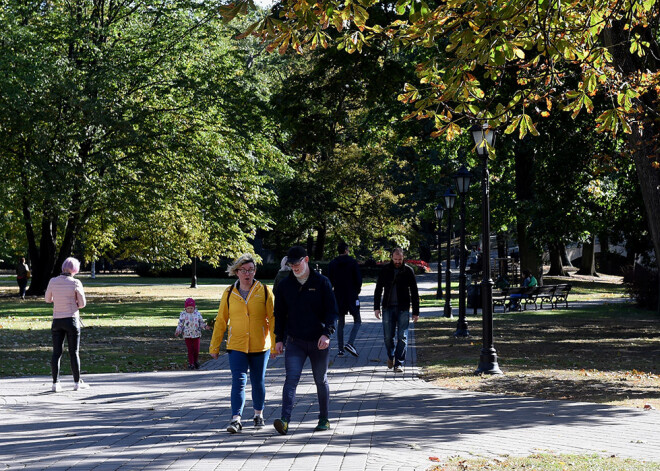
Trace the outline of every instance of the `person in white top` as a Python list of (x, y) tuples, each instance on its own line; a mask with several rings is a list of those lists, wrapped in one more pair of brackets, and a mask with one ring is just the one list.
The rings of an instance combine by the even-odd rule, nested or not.
[(73, 377), (75, 383), (74, 390), (84, 389), (89, 387), (80, 377), (80, 364), (79, 351), (81, 324), (78, 311), (87, 305), (82, 283), (73, 276), (79, 272), (80, 263), (76, 258), (70, 257), (62, 263), (62, 272), (59, 276), (52, 278), (49, 282), (45, 295), (46, 302), (53, 303), (53, 319), (51, 329), (53, 344), (53, 352), (51, 362), (52, 375), (53, 381), (52, 392), (61, 392), (61, 386), (59, 381), (60, 367), (60, 361), (63, 351), (64, 338), (67, 339)]
[(198, 361), (202, 331), (210, 329), (199, 312), (196, 308), (196, 304), (194, 298), (187, 298), (184, 303), (185, 309), (180, 314), (178, 325), (175, 331), (175, 336), (183, 334), (188, 352), (188, 362), (190, 370), (196, 369), (200, 369), (200, 365)]

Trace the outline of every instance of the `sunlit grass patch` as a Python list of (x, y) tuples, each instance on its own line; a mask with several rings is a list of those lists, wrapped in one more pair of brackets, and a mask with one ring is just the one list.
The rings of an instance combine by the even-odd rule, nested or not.
[(429, 458), (430, 462), (438, 461), (439, 464), (429, 466), (428, 471), (450, 471), (487, 470), (496, 471), (500, 470), (569, 471), (649, 471), (660, 470), (660, 463), (647, 462), (613, 456), (585, 455), (558, 455), (547, 453), (543, 453), (522, 457), (474, 458), (453, 457), (446, 460), (433, 457)]

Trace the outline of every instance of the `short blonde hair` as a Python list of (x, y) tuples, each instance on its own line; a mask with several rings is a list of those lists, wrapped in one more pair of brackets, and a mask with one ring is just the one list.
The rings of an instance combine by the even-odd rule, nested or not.
[(227, 269), (227, 273), (231, 276), (237, 276), (237, 270), (243, 265), (247, 263), (253, 263), (256, 270), (256, 263), (252, 254), (246, 253), (236, 259), (232, 264), (228, 265)]

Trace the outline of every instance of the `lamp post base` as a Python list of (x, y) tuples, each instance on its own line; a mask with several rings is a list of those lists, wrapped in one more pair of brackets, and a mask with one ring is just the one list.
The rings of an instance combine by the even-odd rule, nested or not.
[(451, 306), (445, 305), (444, 310), (444, 317), (447, 318), (453, 318)]
[(467, 326), (463, 327), (457, 327), (457, 329), (452, 336), (457, 337), (470, 337), (471, 335), (467, 327)]
[(475, 371), (475, 375), (479, 375), (484, 374), (494, 375), (503, 374), (498, 365), (497, 356), (494, 350), (490, 351), (482, 350), (477, 370)]

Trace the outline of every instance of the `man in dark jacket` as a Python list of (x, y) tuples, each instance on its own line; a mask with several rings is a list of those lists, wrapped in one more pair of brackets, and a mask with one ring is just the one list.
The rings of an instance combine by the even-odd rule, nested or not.
[[(414, 272), (412, 268), (404, 264), (404, 256), (402, 248), (395, 248), (391, 254), (392, 261), (382, 269), (378, 277), (374, 298), (375, 317), (381, 319), (381, 294), (382, 296), (382, 317), (385, 345), (388, 357), (388, 368), (394, 368), (394, 372), (401, 372), (405, 361), (410, 314), (409, 311), (412, 304), (412, 316), (413, 322), (417, 322), (419, 315), (419, 295)], [(394, 341), (396, 332), (396, 348)]]
[(285, 362), (286, 379), (283, 389), (282, 410), (281, 418), (274, 421), (274, 427), (281, 435), (287, 433), (297, 388), (305, 361), (309, 357), (317, 390), (319, 405), (319, 421), (315, 430), (320, 431), (328, 430), (330, 426), (328, 418), (329, 404), (329, 388), (327, 374), (329, 363), (329, 353), (330, 337), (335, 331), (338, 309), (330, 281), (325, 277), (310, 268), (306, 250), (299, 246), (294, 246), (287, 252), (287, 263), (292, 270), (288, 277), (280, 282), (275, 293), (275, 305), (274, 309), (275, 323), (276, 350), (278, 354), (284, 352), (286, 345)]
[[(338, 256), (331, 261), (329, 265), (328, 275), (333, 287), (339, 310), (337, 333), (338, 349), (338, 356), (344, 356), (344, 349), (354, 356), (359, 356), (354, 343), (361, 325), (359, 294), (361, 290), (362, 280), (361, 272), (358, 264), (356, 260), (348, 255), (349, 247), (345, 241), (338, 244)], [(353, 318), (353, 326), (349, 335), (348, 342), (344, 346), (344, 336), (345, 316), (348, 312)]]

